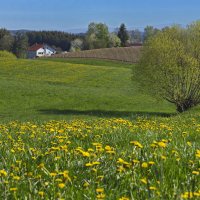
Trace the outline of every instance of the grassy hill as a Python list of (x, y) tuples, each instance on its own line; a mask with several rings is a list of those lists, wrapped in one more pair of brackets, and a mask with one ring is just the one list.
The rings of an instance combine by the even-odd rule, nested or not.
[(173, 113), (175, 110), (173, 106), (165, 102), (158, 102), (153, 98), (140, 93), (131, 79), (131, 70), (133, 65), (127, 63), (86, 59), (69, 59), (33, 60), (10, 60), (6, 59), (0, 61), (0, 121), (19, 120), (37, 120), (60, 119), (71, 119), (79, 117), (129, 117), (141, 114), (155, 114), (159, 115)]

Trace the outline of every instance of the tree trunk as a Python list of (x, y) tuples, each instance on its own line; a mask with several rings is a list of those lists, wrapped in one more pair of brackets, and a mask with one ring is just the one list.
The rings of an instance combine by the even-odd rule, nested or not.
[(177, 111), (181, 113), (188, 110), (194, 106), (197, 105), (191, 100), (185, 100), (185, 101), (180, 103), (176, 105), (177, 109)]

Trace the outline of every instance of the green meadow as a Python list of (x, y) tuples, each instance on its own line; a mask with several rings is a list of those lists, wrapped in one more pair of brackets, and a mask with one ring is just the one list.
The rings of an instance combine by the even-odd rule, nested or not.
[(183, 114), (178, 114), (174, 106), (164, 101), (159, 101), (141, 92), (132, 78), (132, 71), (134, 64), (103, 60), (85, 59), (49, 59), (21, 60), (13, 58), (0, 58), (0, 161), (0, 199), (14, 199), (18, 200), (31, 199), (86, 200), (159, 200), (164, 199), (169, 200), (200, 199), (199, 165), (200, 152), (199, 143), (200, 121), (199, 108), (195, 108)]
[(158, 101), (152, 97), (146, 95), (140, 92), (135, 83), (131, 80), (133, 64), (111, 61), (88, 59), (49, 59), (33, 60), (5, 59), (0, 61), (0, 121), (20, 120), (24, 121), (31, 120), (69, 119), (80, 118), (113, 117), (134, 117), (139, 115), (152, 116), (150, 115), (167, 116), (176, 112), (174, 106), (163, 101)]

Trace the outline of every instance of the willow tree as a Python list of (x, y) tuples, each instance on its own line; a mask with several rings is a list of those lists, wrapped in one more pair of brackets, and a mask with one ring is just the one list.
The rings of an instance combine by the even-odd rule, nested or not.
[(138, 82), (141, 89), (157, 97), (162, 98), (176, 105), (177, 111), (181, 112), (185, 111), (194, 106), (198, 105), (200, 102), (200, 22), (196, 22), (186, 27), (188, 28), (183, 28), (176, 26), (166, 29), (158, 33), (153, 37), (150, 38), (145, 44), (142, 51), (142, 55), (139, 63), (133, 71), (133, 78)]

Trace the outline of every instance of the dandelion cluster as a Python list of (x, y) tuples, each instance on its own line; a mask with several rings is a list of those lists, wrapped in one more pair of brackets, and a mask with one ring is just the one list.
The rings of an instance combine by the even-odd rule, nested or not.
[(200, 125), (197, 120), (193, 119), (178, 121), (169, 119), (151, 120), (138, 118), (137, 120), (133, 121), (121, 119), (103, 119), (83, 121), (84, 120), (77, 120), (69, 122), (65, 121), (52, 121), (40, 124), (28, 122), (24, 123), (16, 122), (12, 122), (0, 125), (0, 199), (6, 199), (110, 199), (117, 199), (121, 200), (138, 199), (200, 199), (200, 139), (199, 135), (200, 129)]

